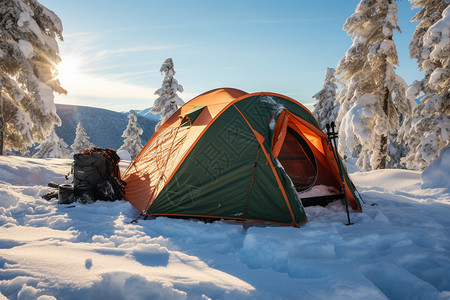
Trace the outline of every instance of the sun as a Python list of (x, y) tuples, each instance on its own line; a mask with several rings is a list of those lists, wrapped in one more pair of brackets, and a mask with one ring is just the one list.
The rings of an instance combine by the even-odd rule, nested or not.
[(78, 80), (79, 80), (81, 73), (80, 69), (81, 63), (81, 58), (77, 56), (70, 55), (62, 57), (62, 62), (58, 65), (58, 77), (62, 85), (67, 84), (72, 84)]

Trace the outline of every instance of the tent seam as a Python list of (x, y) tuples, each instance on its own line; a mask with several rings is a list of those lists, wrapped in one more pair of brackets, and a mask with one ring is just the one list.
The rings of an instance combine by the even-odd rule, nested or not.
[(263, 144), (262, 143), (257, 137), (255, 133), (256, 132), (242, 113), (236, 106), (233, 102), (233, 105), (235, 108), (244, 119), (254, 135), (261, 147), (271, 168), (271, 169), (278, 184), (280, 190), (282, 194), (291, 216), (294, 227), (296, 225), (295, 218), (290, 204), (285, 191), (280, 180), (272, 162), (270, 158), (270, 156), (265, 149)]
[[(145, 211), (147, 211), (151, 205), (150, 203), (155, 193), (155, 192), (158, 188), (162, 179), (167, 168), (167, 165), (169, 161), (170, 157), (170, 155), (169, 155), (166, 160), (163, 171), (162, 170), (161, 177), (160, 175), (157, 183), (154, 188), (146, 205)], [(171, 153), (173, 148), (173, 145), (178, 134), (181, 124), (177, 127), (177, 128), (176, 132), (173, 138), (169, 151), (169, 153)], [(163, 188), (165, 185), (164, 183), (164, 185)]]
[(261, 145), (259, 145), (256, 157), (255, 164), (253, 169), (253, 173), (248, 195), (244, 212), (244, 218), (246, 218), (247, 211), (250, 199), (252, 189), (254, 180), (256, 173), (257, 164), (259, 156), (260, 149)]

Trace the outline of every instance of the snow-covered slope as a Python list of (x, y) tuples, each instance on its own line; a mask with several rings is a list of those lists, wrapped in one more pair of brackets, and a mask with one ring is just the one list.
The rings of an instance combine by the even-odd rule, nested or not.
[[(123, 143), (124, 138), (120, 137), (126, 128), (128, 121), (128, 113), (121, 113), (103, 109), (91, 107), (56, 104), (57, 112), (62, 121), (62, 125), (55, 128), (57, 135), (62, 138), (70, 146), (73, 142), (75, 138), (76, 127), (79, 121), (85, 129), (92, 143), (100, 147), (118, 149)], [(157, 121), (142, 116), (138, 116), (138, 123), (144, 131), (141, 137), (142, 144), (146, 143), (154, 133), (154, 129)]]
[(159, 114), (154, 114), (149, 111), (153, 108), (151, 107), (141, 110), (136, 110), (136, 113), (139, 115), (144, 116), (148, 118), (159, 122), (160, 118)]
[[(0, 158), (0, 300), (3, 296), (12, 299), (125, 299), (450, 299), (450, 190), (443, 188), (422, 189), (419, 171), (391, 170), (352, 173), (352, 178), (366, 200), (378, 206), (363, 204), (363, 213), (351, 212), (353, 226), (346, 226), (345, 208), (338, 202), (325, 207), (306, 207), (309, 222), (299, 228), (287, 227), (244, 227), (238, 222), (223, 222), (205, 223), (194, 220), (169, 219), (162, 217), (130, 223), (138, 214), (137, 210), (125, 201), (62, 205), (44, 200), (39, 197), (50, 189), (44, 186), (50, 181), (63, 183), (63, 175), (69, 170), (71, 161), (62, 159), (37, 159), (9, 156)], [(120, 168), (128, 166), (125, 161)]]

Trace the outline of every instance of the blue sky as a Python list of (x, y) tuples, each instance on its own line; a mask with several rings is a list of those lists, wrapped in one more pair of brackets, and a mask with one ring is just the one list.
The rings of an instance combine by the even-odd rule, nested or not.
[[(63, 61), (61, 79), (63, 85), (69, 92), (68, 96), (56, 95), (55, 102), (100, 107), (118, 111), (151, 107), (155, 98), (154, 91), (160, 87), (163, 78), (158, 70), (166, 58), (173, 57), (176, 73), (175, 77), (185, 90), (180, 96), (186, 102), (195, 96), (211, 89), (222, 87), (234, 87), (249, 92), (269, 91), (287, 95), (310, 107), (315, 100), (311, 97), (322, 88), (326, 67), (335, 67), (351, 44), (351, 38), (341, 29), (345, 21), (354, 11), (359, 1), (352, 0), (278, 1), (255, 0), (203, 1), (150, 1), (142, 0), (124, 1), (108, 0), (84, 1), (41, 0), (40, 2), (59, 16), (63, 23), (64, 42), (60, 42), (60, 50)], [(416, 24), (409, 21), (417, 11), (412, 11), (410, 1), (400, 0), (398, 17), (402, 33), (395, 32), (394, 37), (401, 62), (396, 72), (409, 84), (421, 77), (415, 61), (409, 58), (408, 46)]]

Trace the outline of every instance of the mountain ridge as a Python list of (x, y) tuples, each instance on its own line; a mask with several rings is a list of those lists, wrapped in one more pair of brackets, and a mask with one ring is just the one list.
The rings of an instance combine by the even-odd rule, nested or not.
[[(100, 108), (62, 104), (55, 104), (58, 115), (61, 119), (63, 125), (55, 127), (56, 134), (66, 142), (70, 146), (73, 142), (75, 138), (76, 127), (79, 121), (85, 129), (92, 143), (99, 147), (106, 148), (111, 148), (117, 150), (123, 143), (122, 133), (126, 129), (128, 122), (128, 113), (122, 113)], [(138, 123), (144, 131), (140, 138), (143, 145), (148, 141), (153, 134), (155, 126), (159, 120), (149, 118), (137, 113)]]

